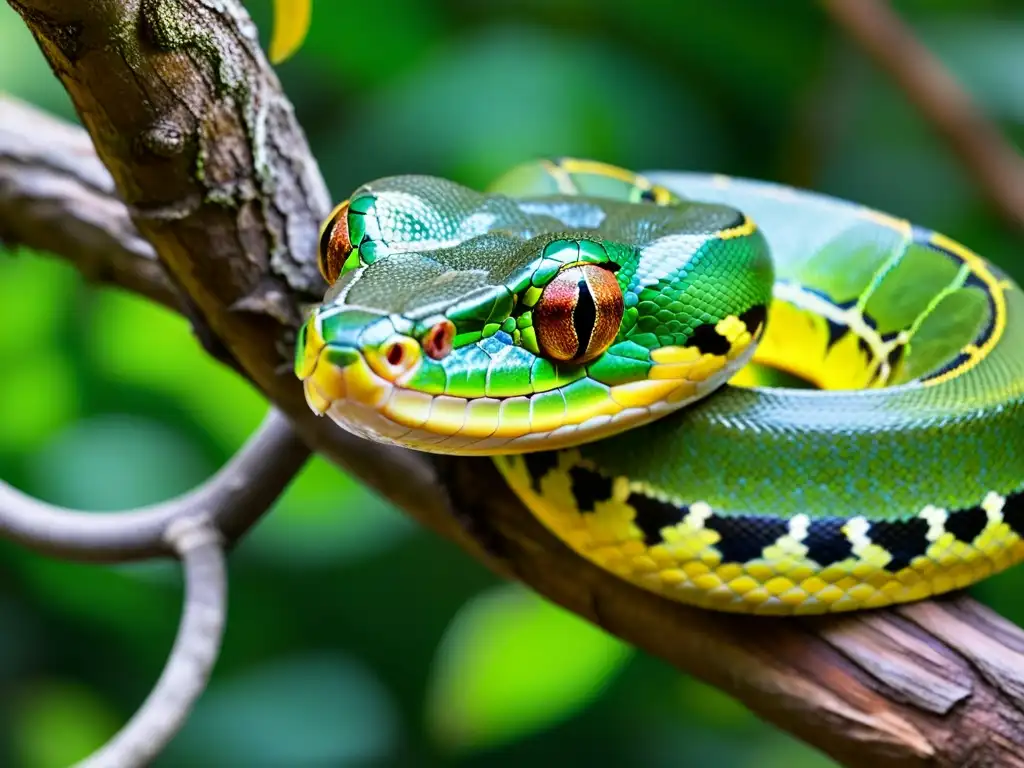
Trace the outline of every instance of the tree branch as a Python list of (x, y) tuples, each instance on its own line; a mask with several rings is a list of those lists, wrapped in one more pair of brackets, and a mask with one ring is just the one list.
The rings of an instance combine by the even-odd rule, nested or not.
[(206, 483), (176, 499), (129, 512), (91, 513), (60, 508), (36, 500), (0, 481), (0, 535), (36, 551), (70, 560), (102, 562), (121, 562), (172, 554), (171, 544), (164, 538), (169, 526), (178, 520), (200, 515), (208, 519), (229, 542), (233, 542), (265, 513), (306, 461), (310, 451), (294, 432), (284, 417), (273, 410), (238, 454)]
[(1019, 229), (1024, 227), (1024, 159), (976, 105), (946, 68), (915, 36), (912, 31), (884, 0), (822, 0), (822, 4), (833, 20), (893, 81), (960, 160), (981, 191), (1007, 222)]
[(79, 768), (119, 768), (148, 765), (163, 750), (184, 724), (194, 704), (206, 687), (221, 644), (227, 612), (227, 576), (220, 535), (208, 521), (200, 517), (177, 519), (168, 527), (165, 538), (182, 561), (185, 584), (185, 597), (179, 630), (165, 667), (153, 690), (137, 712), (111, 740), (94, 754), (79, 764)]
[(183, 562), (186, 590), (182, 621), (169, 660), (157, 684), (135, 715), (111, 741), (80, 765), (84, 768), (121, 768), (147, 765), (180, 730), (199, 695), (205, 688), (220, 646), (226, 614), (226, 581), (223, 546), (236, 540), (266, 512), (311, 454), (284, 417), (273, 409), (240, 452), (206, 483), (175, 500), (123, 513), (87, 513), (58, 508), (33, 499), (0, 481), (0, 535), (47, 554), (78, 560), (118, 562), (169, 554), (177, 555)]
[(71, 261), (87, 279), (126, 288), (174, 310), (179, 310), (178, 299), (151, 245), (139, 235), (122, 201), (117, 196), (112, 178), (98, 158), (86, 133), (9, 97), (0, 95), (0, 242), (57, 254)]
[[(722, 615), (676, 605), (623, 582), (574, 555), (525, 511), (487, 459), (457, 459), (384, 448), (352, 437), (310, 413), (290, 372), (281, 370), (302, 302), (314, 292), (315, 223), (327, 208), (321, 180), (280, 88), (255, 44), (249, 20), (238, 2), (189, 0), (96, 1), (8, 0), (22, 13), (70, 94), (137, 225), (254, 382), (290, 419), (303, 438), (430, 527), (453, 539), (497, 572), (515, 576), (545, 596), (683, 670), (724, 689), (766, 719), (851, 766), (1024, 765), (1024, 707), (1019, 676), (1024, 668), (1024, 633), (964, 596), (899, 609), (815, 620), (778, 620)], [(137, 147), (163, 146), (158, 126), (177, 125), (182, 148), (170, 158)], [(498, 558), (487, 555), (456, 520), (456, 514), (484, 531)]]

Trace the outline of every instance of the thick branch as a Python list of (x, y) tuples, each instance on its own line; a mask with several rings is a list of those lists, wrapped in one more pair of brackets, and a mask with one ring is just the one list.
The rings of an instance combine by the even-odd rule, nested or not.
[(73, 262), (87, 279), (124, 287), (177, 311), (179, 301), (149, 242), (139, 235), (116, 191), (109, 173), (96, 156), (88, 134), (62, 121), (48, 116), (13, 99), (0, 95), (0, 242), (10, 245), (22, 244), (36, 250), (55, 253)]
[(893, 81), (956, 155), (974, 179), (980, 190), (1007, 221), (1018, 228), (1024, 228), (1024, 159), (977, 107), (969, 96), (945, 67), (919, 40), (885, 0), (822, 0), (824, 6), (836, 23)]
[[(238, 3), (221, 0), (218, 14), (198, 0), (145, 1), (126, 10), (116, 2), (20, 1), (16, 4), (73, 97), (122, 197), (130, 201), (140, 228), (259, 387), (287, 413), (302, 436), (426, 524), (463, 545), (494, 569), (515, 575), (542, 594), (683, 670), (721, 687), (767, 719), (850, 765), (1024, 765), (1024, 707), (1019, 676), (1024, 666), (1024, 633), (964, 596), (897, 610), (809, 621), (733, 617), (685, 608), (630, 586), (580, 559), (546, 532), (518, 503), (487, 460), (452, 459), (387, 449), (351, 437), (310, 414), (290, 373), (280, 373), (281, 352), (309, 287), (289, 280), (313, 267), (315, 219), (327, 208), (315, 167), (276, 82), (254, 44), (248, 20)], [(181, 127), (182, 151), (166, 161), (136, 150), (138, 139), (169, 120)], [(450, 510), (476, 522), (503, 557), (489, 558), (463, 534)], [(194, 41), (180, 48), (151, 43), (152, 28), (169, 8), (176, 16), (175, 40)], [(235, 311), (241, 300), (269, 284), (278, 294), (274, 301), (248, 301), (246, 315)], [(250, 132), (247, 120), (268, 109), (276, 116)], [(223, 66), (245, 87), (220, 88)]]

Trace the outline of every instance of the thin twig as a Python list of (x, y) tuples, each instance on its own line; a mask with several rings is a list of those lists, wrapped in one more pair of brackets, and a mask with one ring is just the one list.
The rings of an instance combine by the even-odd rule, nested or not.
[(147, 765), (160, 753), (183, 726), (195, 702), (205, 689), (221, 645), (227, 612), (227, 578), (221, 537), (209, 521), (202, 518), (185, 518), (173, 521), (166, 533), (167, 542), (182, 560), (185, 585), (183, 611), (178, 633), (164, 669), (154, 688), (136, 713), (116, 735), (93, 755), (78, 764), (78, 768), (131, 768)]
[(230, 461), (203, 485), (173, 500), (126, 512), (87, 513), (48, 505), (0, 482), (0, 536), (16, 541), (33, 550), (72, 560), (100, 562), (121, 562), (169, 554), (173, 551), (164, 534), (174, 520), (200, 515), (208, 517), (228, 542), (232, 542), (252, 525), (272, 504), (308, 458), (309, 450), (280, 413), (271, 411), (259, 429)]
[(1018, 228), (1024, 228), (1024, 159), (985, 115), (945, 67), (916, 37), (911, 30), (884, 0), (822, 0), (822, 4), (832, 18), (897, 85), (958, 157), (983, 193), (1009, 223)]

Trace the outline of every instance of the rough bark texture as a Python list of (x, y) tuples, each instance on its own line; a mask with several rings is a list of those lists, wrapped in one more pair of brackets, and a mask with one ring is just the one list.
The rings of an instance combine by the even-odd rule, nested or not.
[(219, 340), (226, 354), (294, 422), (308, 443), (361, 476), (368, 477), (396, 503), (415, 502), (406, 484), (393, 482), (392, 465), (430, 484), (429, 466), (406, 459), (404, 452), (365, 445), (311, 414), (290, 370), (290, 348), (304, 303), (319, 300), (324, 288), (313, 259), (320, 221), (330, 206), (326, 188), (291, 106), (259, 46), (256, 28), (240, 3), (211, 0), (43, 0), (28, 2), (11, 1), (10, 5), (22, 15), (70, 97), (139, 233), (154, 247), (171, 281), (187, 297), (184, 302), (201, 338)]
[[(79, 0), (8, 0), (24, 17), (72, 98), (138, 229), (249, 378), (290, 417), (303, 438), (430, 527), (456, 541), (484, 563), (679, 668), (727, 691), (761, 716), (850, 766), (1024, 766), (1024, 632), (968, 598), (959, 596), (893, 610), (810, 620), (784, 620), (725, 616), (676, 605), (617, 580), (574, 555), (540, 526), (510, 494), (488, 460), (442, 458), (383, 448), (351, 437), (309, 412), (287, 367), (289, 346), (302, 305), (321, 290), (312, 264), (317, 224), (328, 205), (325, 188), (287, 102), (257, 46), (254, 29), (238, 3), (227, 0)], [(49, 146), (67, 168), (96, 162), (71, 148), (82, 140), (60, 127), (61, 138)], [(136, 234), (122, 230), (112, 261), (131, 253)], [(93, 205), (117, 206), (110, 191), (93, 184)], [(0, 184), (0, 228), (7, 227), (11, 203)], [(71, 241), (52, 248), (76, 263), (82, 262)], [(473, 523), (491, 554), (465, 534), (467, 520)], [(20, 238), (33, 244), (33, 221), (24, 221)], [(122, 284), (139, 289), (148, 279), (125, 278)], [(0, 127), (6, 124), (10, 108), (0, 102)], [(139, 252), (139, 274), (153, 265)], [(39, 211), (30, 199), (18, 211)]]

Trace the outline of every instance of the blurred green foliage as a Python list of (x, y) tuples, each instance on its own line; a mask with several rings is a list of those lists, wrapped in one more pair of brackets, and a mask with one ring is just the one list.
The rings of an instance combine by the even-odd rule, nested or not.
[[(314, 1), (313, 29), (303, 50), (278, 70), (336, 199), (371, 178), (398, 172), (436, 173), (480, 186), (511, 165), (539, 154), (590, 156), (634, 168), (706, 170), (778, 180), (859, 200), (955, 236), (1024, 279), (1020, 242), (1002, 227), (953, 159), (905, 102), (829, 25), (813, 3), (746, 0), (623, 3), (606, 0), (384, 0), (374, 3)], [(165, 766), (523, 765), (532, 760), (602, 765), (828, 766), (828, 759), (765, 726), (730, 699), (638, 653), (517, 587), (503, 585), (454, 547), (427, 534), (329, 464), (315, 459), (231, 559), (231, 608), (223, 657), (193, 719), (158, 764)], [(266, 407), (258, 393), (203, 355), (183, 320), (132, 296), (86, 286), (71, 268), (38, 254), (0, 252), (0, 476), (44, 500), (87, 509), (123, 509), (183, 492), (217, 468), (257, 425)], [(177, 624), (181, 580), (170, 564), (100, 567), (53, 562), (2, 543), (0, 558), (0, 765), (46, 768), (64, 765), (102, 743), (134, 710), (158, 676)], [(1024, 11), (1016, 0), (917, 0), (896, 5), (1015, 140), (1024, 138)], [(17, 16), (0, 2), (0, 88), (71, 119), (74, 111)], [(977, 597), (1024, 625), (1024, 568), (978, 585)], [(270, 28), (270, 0), (252, 0), (251, 7), (266, 41)]]

